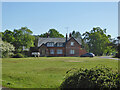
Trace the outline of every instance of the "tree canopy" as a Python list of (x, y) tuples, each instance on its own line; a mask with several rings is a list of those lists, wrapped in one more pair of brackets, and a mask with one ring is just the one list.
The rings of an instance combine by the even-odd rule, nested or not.
[(95, 27), (97, 28), (92, 28), (94, 29), (89, 32), (87, 32), (83, 33), (84, 38), (83, 38), (87, 43), (89, 47), (89, 52), (91, 52), (97, 55), (103, 55), (105, 53), (110, 53), (112, 51), (111, 47), (106, 44), (110, 43), (109, 37), (110, 39), (111, 36), (110, 35), (106, 35), (106, 29), (103, 29), (103, 30), (99, 27)]
[(9, 30), (6, 30), (6, 31), (1, 34), (3, 34), (2, 37), (3, 41), (6, 41), (14, 45), (15, 47), (15, 51), (17, 52), (21, 52), (23, 48), (24, 45), (26, 48), (30, 48), (30, 47), (34, 46), (34, 39), (35, 39), (33, 35), (32, 34), (33, 32), (29, 29), (26, 27), (22, 27), (19, 29), (14, 29), (14, 31), (13, 32)]
[(49, 31), (45, 33), (40, 35), (40, 37), (45, 37), (58, 38), (63, 38), (65, 36), (61, 34), (55, 29), (50, 29)]
[(83, 39), (82, 38), (82, 37), (81, 33), (77, 31), (76, 33), (73, 29), (72, 33), (72, 37), (77, 38)]

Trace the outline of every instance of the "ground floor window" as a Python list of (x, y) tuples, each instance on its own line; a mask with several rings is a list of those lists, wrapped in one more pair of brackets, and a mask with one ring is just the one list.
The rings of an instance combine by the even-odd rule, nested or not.
[(76, 52), (74, 50), (70, 50), (70, 54), (74, 54)]
[(52, 49), (50, 49), (50, 54), (54, 54), (54, 50)]
[(63, 53), (62, 49), (58, 49), (57, 52), (57, 54), (62, 54)]

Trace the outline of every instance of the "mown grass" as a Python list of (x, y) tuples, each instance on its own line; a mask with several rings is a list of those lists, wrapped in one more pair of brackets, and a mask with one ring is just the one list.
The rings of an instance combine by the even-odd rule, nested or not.
[(97, 57), (92, 58), (86, 57), (88, 58), (74, 57), (42, 57), (36, 58), (32, 57), (30, 58), (3, 58), (2, 61), (2, 83), (4, 87), (17, 88), (58, 88), (64, 79), (64, 77), (66, 73), (67, 70), (74, 68), (88, 68), (88, 69), (99, 65), (99, 64), (107, 66), (113, 69), (113, 71), (117, 71), (118, 67), (118, 62), (117, 60), (105, 59)]

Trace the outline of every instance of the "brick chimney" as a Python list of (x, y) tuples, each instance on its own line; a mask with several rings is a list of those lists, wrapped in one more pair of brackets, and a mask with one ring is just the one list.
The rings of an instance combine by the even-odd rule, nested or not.
[(71, 38), (72, 34), (71, 36), (71, 32), (69, 35), (69, 38)]
[(66, 43), (68, 38), (67, 34), (66, 32)]

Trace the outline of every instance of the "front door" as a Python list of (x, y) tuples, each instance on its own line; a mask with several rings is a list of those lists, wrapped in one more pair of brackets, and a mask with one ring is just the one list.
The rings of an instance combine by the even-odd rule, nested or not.
[(44, 56), (46, 55), (46, 50), (44, 49), (43, 48), (41, 53), (43, 57)]

